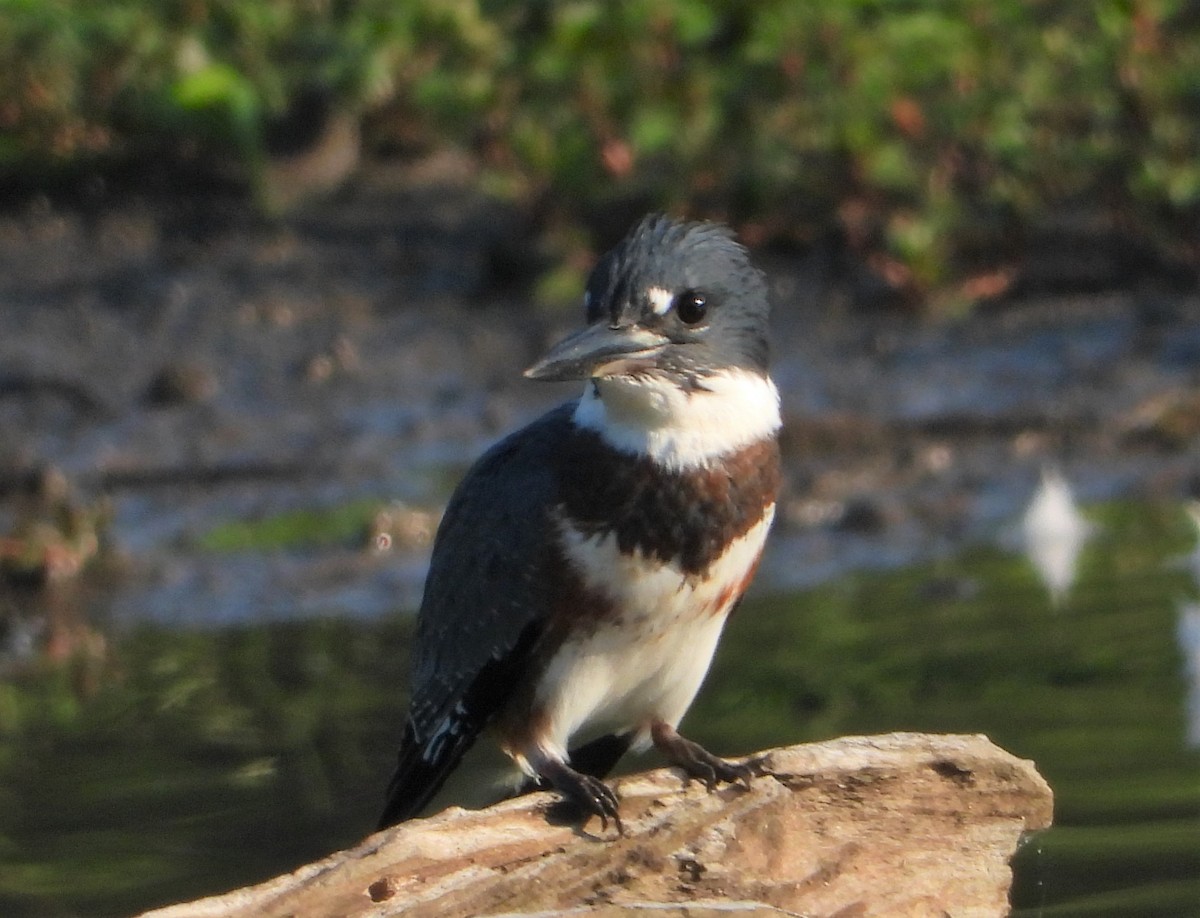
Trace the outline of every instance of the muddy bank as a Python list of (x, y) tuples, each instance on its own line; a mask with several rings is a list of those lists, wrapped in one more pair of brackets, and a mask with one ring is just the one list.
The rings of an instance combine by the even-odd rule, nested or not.
[[(10, 528), (30, 483), (46, 465), (62, 470), (81, 503), (109, 497), (112, 541), (129, 560), (140, 585), (120, 604), (121, 614), (184, 621), (303, 614), (306, 607), (372, 616), (415, 601), (423, 567), (422, 551), (372, 557), (351, 545), (313, 555), (244, 559), (196, 552), (195, 540), (220, 522), (372, 499), (438, 509), (459, 471), (491, 440), (575, 391), (524, 381), (519, 372), (547, 342), (579, 321), (573, 307), (555, 313), (533, 308), (511, 263), (523, 230), (520, 215), (474, 192), (468, 173), (452, 168), (418, 171), (375, 164), (337, 195), (280, 222), (263, 222), (226, 200), (205, 201), (193, 194), (115, 194), (83, 208), (34, 199), (0, 213), (0, 529)], [(1125, 494), (1171, 498), (1193, 493), (1200, 442), (1200, 295), (1177, 284), (1029, 296), (994, 305), (956, 323), (935, 323), (863, 306), (862, 277), (824, 247), (807, 252), (759, 253), (775, 289), (776, 370), (787, 415), (788, 502), (759, 589), (810, 583), (850, 567), (896, 564), (973, 539), (1002, 536), (1031, 494), (1044, 464), (1060, 465), (1084, 501)]]

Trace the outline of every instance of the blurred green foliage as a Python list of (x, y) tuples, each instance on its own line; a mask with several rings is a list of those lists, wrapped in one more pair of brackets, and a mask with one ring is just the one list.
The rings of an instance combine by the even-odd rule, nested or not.
[(197, 546), (206, 551), (266, 551), (286, 549), (308, 549), (334, 546), (363, 544), (374, 520), (382, 508), (379, 501), (362, 500), (331, 508), (295, 510), (256, 520), (240, 520), (223, 523), (206, 532), (197, 539)]
[(936, 3), (871, 0), (826, 4), (716, 0), (430, 0), (423, 2), (308, 0), (0, 0), (0, 169), (18, 170), (102, 156), (139, 156), (169, 144), (231, 147), (253, 172), (264, 153), (264, 126), (315, 87), (349, 111), (424, 143), (469, 146), (485, 164), (487, 187), (577, 217), (616, 199), (714, 215), (804, 238), (840, 221), (851, 237), (886, 259), (897, 280), (924, 290), (996, 256), (1001, 241), (1067, 203), (1087, 201), (1181, 256), (1195, 258), (1194, 228), (1200, 202), (1200, 5), (1192, 0), (942, 0)]

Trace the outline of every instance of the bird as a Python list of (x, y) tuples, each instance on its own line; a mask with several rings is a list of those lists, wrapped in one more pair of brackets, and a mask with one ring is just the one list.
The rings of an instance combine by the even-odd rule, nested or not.
[(523, 374), (532, 380), (584, 382), (583, 393), (504, 438), (478, 459), (452, 495), (437, 532), (415, 629), (409, 710), (379, 829), (419, 816), (479, 736), (488, 733), (526, 777), (526, 788), (554, 790), (585, 822), (593, 816), (624, 834), (617, 795), (603, 780), (627, 751), (657, 748), (668, 762), (709, 786), (750, 783), (754, 764), (723, 760), (677, 730), (706, 676), (723, 627), (755, 576), (773, 518), (780, 484), (780, 399), (769, 373), (767, 280), (726, 225), (650, 214), (595, 264), (583, 296), (586, 325), (554, 345)]

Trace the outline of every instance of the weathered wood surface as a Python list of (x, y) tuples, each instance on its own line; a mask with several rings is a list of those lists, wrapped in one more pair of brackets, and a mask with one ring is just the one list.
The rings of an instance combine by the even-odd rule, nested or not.
[(210, 916), (407, 916), (654, 915), (984, 916), (1005, 915), (1011, 876), (1009, 861), (1022, 834), (1051, 824), (1052, 792), (1030, 762), (1017, 759), (981, 736), (892, 735), (850, 738), (773, 750), (763, 755), (771, 775), (754, 779), (751, 790), (727, 786), (710, 793), (667, 769), (616, 780), (626, 832), (623, 838), (591, 821), (583, 827), (553, 824), (547, 817), (553, 796), (535, 794), (479, 811), (454, 809), (368, 837), (361, 845), (263, 884), (149, 913), (156, 918), (206, 918)]

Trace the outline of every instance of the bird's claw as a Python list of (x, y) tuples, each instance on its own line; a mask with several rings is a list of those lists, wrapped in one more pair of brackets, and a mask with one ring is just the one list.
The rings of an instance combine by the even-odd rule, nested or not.
[(586, 812), (599, 817), (602, 830), (607, 830), (608, 820), (612, 820), (619, 835), (625, 835), (619, 812), (619, 801), (612, 789), (600, 779), (587, 775), (581, 775), (580, 789), (582, 793), (573, 800)]
[(682, 737), (672, 728), (662, 725), (653, 734), (655, 743), (671, 763), (682, 769), (688, 776), (703, 783), (708, 791), (713, 791), (722, 783), (738, 785), (749, 790), (751, 778), (764, 773), (763, 762), (761, 758), (740, 762), (731, 762), (714, 755), (695, 742)]
[(684, 770), (687, 775), (702, 782), (708, 791), (713, 791), (721, 784), (737, 784), (747, 789), (750, 789), (750, 780), (755, 774), (749, 764), (730, 762), (708, 752), (700, 746), (688, 750), (688, 755), (675, 761), (676, 765)]
[(563, 763), (555, 763), (542, 772), (541, 778), (561, 794), (567, 803), (587, 816), (597, 816), (600, 820), (602, 830), (607, 830), (609, 821), (612, 821), (619, 835), (624, 836), (625, 832), (619, 813), (619, 801), (614, 791), (601, 779), (575, 771)]

